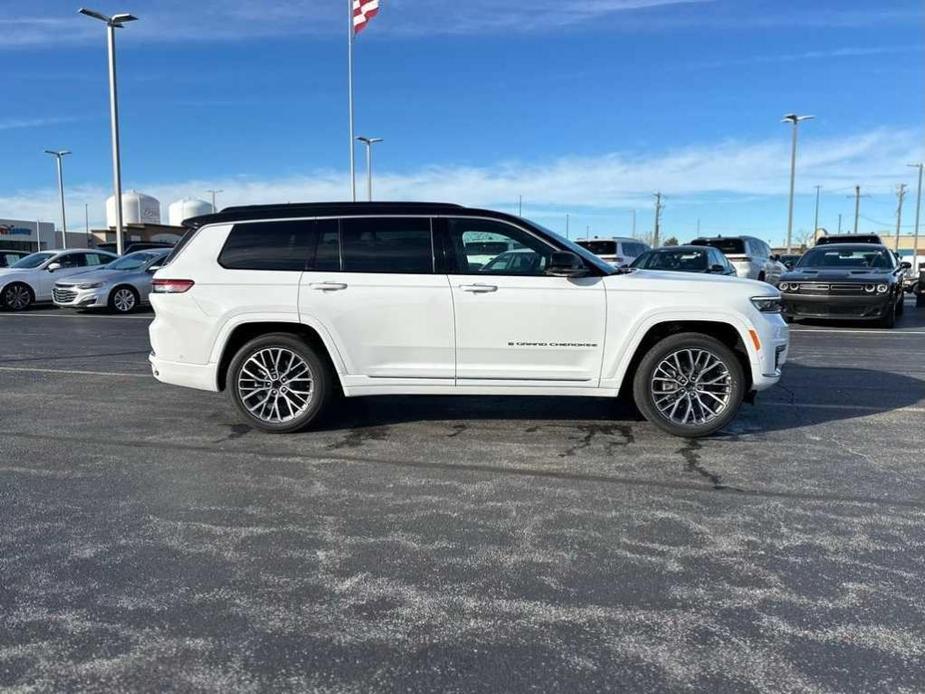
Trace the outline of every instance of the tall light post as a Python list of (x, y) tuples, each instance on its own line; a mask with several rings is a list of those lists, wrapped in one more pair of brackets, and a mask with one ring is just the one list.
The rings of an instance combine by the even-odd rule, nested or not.
[(373, 198), (372, 195), (372, 145), (385, 141), (381, 138), (373, 138), (362, 136), (355, 138), (364, 144), (366, 148), (367, 180), (367, 199), (371, 202)]
[(782, 119), (781, 123), (788, 123), (792, 124), (792, 142), (790, 183), (789, 204), (787, 234), (787, 253), (792, 254), (792, 236), (795, 181), (797, 147), (799, 123), (806, 120), (811, 120), (816, 116), (806, 115), (788, 114)]
[(136, 21), (137, 17), (127, 13), (119, 13), (110, 17), (89, 9), (81, 8), (78, 13), (104, 22), (107, 27), (107, 36), (109, 75), (113, 170), (114, 182), (114, 202), (116, 222), (116, 250), (120, 256), (123, 251), (123, 225), (121, 171), (119, 134), (117, 85), (116, 76), (115, 29), (123, 27), (126, 22)]
[(45, 153), (56, 157), (57, 178), (61, 210), (62, 240), (62, 248), (67, 249), (67, 230), (66, 215), (63, 180), (63, 169), (62, 160), (64, 156), (71, 154), (70, 150), (45, 150)]
[(913, 268), (920, 271), (922, 266), (918, 264), (918, 252), (919, 230), (922, 194), (923, 172), (923, 168), (925, 168), (925, 164), (922, 163), (908, 164), (908, 166), (918, 168), (918, 177), (917, 196), (914, 235), (913, 248)]
[(213, 213), (218, 212), (216, 204), (216, 195), (219, 193), (225, 192), (221, 189), (215, 190), (210, 189), (210, 190), (205, 191), (211, 194), (211, 204), (213, 209)]

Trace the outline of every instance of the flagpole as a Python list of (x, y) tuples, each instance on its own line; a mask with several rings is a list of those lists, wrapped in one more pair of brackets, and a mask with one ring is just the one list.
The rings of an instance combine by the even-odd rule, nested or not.
[(353, 62), (354, 44), (354, 0), (347, 0), (348, 14), (348, 88), (349, 132), (351, 192), (353, 202), (356, 202), (356, 176), (355, 153), (354, 96), (353, 78), (354, 74)]

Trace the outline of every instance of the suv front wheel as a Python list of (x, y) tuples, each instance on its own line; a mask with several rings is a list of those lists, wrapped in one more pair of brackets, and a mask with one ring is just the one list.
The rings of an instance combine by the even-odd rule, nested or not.
[(633, 389), (636, 405), (649, 422), (676, 436), (694, 438), (710, 435), (725, 426), (735, 417), (744, 398), (746, 385), (742, 366), (732, 350), (715, 338), (701, 333), (682, 333), (664, 339), (656, 344), (641, 361), (634, 377)]
[(302, 430), (309, 426), (325, 408), (333, 390), (332, 377), (326, 363), (311, 346), (297, 336), (284, 333), (274, 333), (255, 338), (247, 343), (236, 353), (228, 368), (226, 384), (233, 402), (247, 421), (257, 428), (270, 433), (289, 433)]

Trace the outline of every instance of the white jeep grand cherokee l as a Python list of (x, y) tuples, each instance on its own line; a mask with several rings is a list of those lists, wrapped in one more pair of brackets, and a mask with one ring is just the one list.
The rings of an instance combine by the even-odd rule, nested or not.
[[(731, 422), (745, 397), (776, 384), (787, 355), (789, 332), (780, 314), (779, 292), (765, 283), (722, 276), (644, 271), (621, 273), (586, 250), (534, 223), (507, 214), (446, 204), (408, 203), (336, 203), (241, 207), (186, 221), (189, 230), (154, 279), (151, 300), (157, 316), (150, 326), (152, 372), (161, 382), (213, 391), (227, 391), (247, 422), (267, 432), (292, 432), (309, 426), (338, 392), (348, 397), (391, 394), (540, 395), (612, 397), (629, 390), (646, 419), (672, 434), (688, 437), (706, 436)], [(504, 262), (485, 262), (484, 249), (519, 250)]]

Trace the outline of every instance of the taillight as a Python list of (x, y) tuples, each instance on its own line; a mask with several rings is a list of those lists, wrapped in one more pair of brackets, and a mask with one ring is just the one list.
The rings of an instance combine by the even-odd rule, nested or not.
[(185, 293), (194, 285), (194, 281), (185, 279), (154, 279), (152, 282), (152, 291), (155, 293)]

